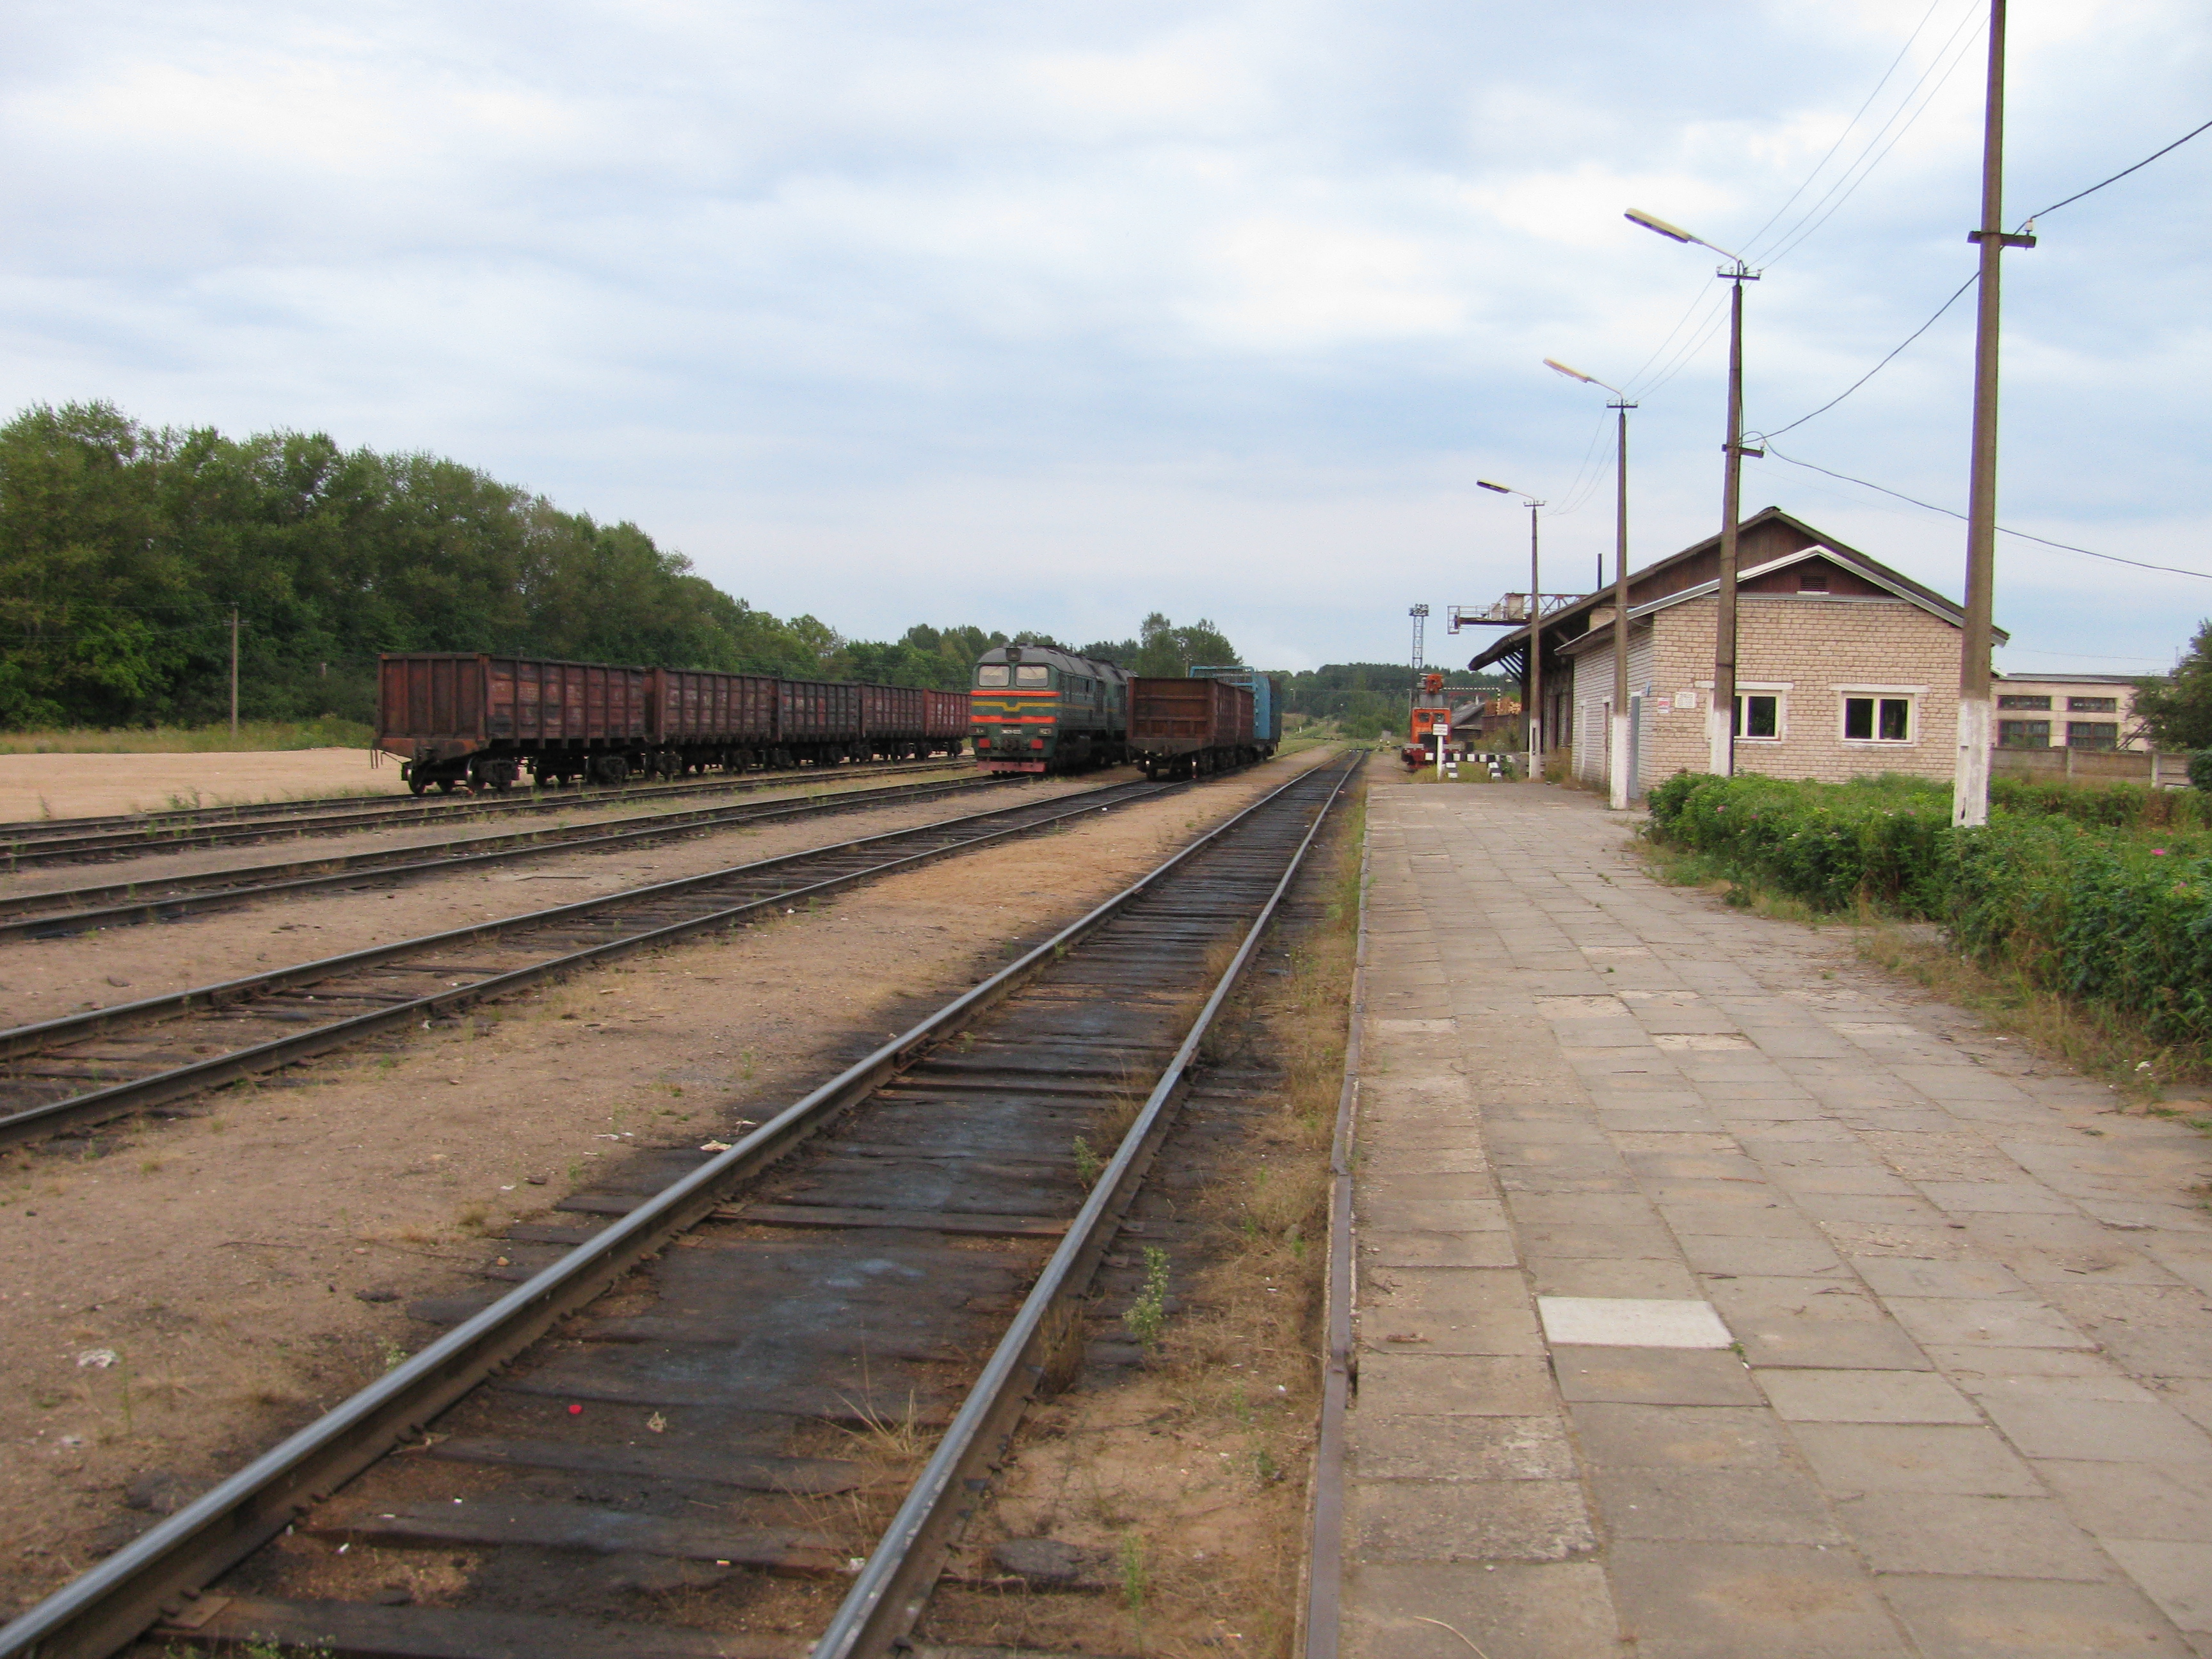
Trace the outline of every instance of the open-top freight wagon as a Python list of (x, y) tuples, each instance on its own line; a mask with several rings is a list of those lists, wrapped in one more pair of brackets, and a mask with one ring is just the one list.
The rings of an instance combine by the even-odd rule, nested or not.
[(1258, 761), (1261, 751), (1254, 728), (1254, 696), (1249, 690), (1221, 678), (1139, 678), (1130, 680), (1129, 750), (1151, 778), (1203, 776)]
[(403, 777), (413, 791), (512, 787), (526, 770), (540, 786), (580, 779), (617, 786), (638, 771), (668, 776), (713, 768), (739, 769), (959, 753), (967, 732), (967, 700), (963, 694), (727, 672), (569, 663), (475, 653), (387, 653), (380, 659), (378, 747), (404, 758)]

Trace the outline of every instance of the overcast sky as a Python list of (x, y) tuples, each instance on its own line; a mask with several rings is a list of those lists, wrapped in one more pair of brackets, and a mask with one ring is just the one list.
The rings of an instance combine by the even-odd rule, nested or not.
[[(1251, 659), (1277, 666), (1405, 657), (1409, 604), (1480, 603), (1526, 583), (1526, 514), (1474, 485), (1487, 477), (1547, 497), (1546, 588), (1586, 589), (1613, 531), (1602, 396), (1543, 369), (1549, 355), (1642, 393), (1631, 435), (1633, 556), (1660, 557), (1718, 526), (1725, 343), (1713, 258), (1626, 224), (1632, 204), (1749, 253), (1766, 274), (1747, 294), (1747, 422), (1773, 429), (1828, 400), (1922, 323), (1974, 268), (1985, 0), (1771, 0), (1771, 3), (969, 3), (951, 0), (410, 5), (17, 0), (0, 23), (0, 401), (109, 398), (149, 422), (325, 430), (342, 443), (445, 453), (605, 520), (631, 519), (756, 605), (880, 638), (921, 620), (1120, 636), (1148, 609), (1213, 618)], [(2007, 255), (2002, 523), (2100, 551), (2212, 573), (2208, 329), (2212, 134), (2039, 225), (2039, 248)], [(2007, 216), (2014, 222), (2212, 119), (2212, 16), (2191, 0), (2013, 0)], [(2212, 587), (2001, 537), (1997, 609), (2011, 671), (2163, 668), (2212, 606)], [(1785, 453), (1955, 509), (1965, 507), (1972, 295), (1841, 406), (1778, 440)], [(1774, 459), (1747, 463), (1746, 513), (1774, 503), (1952, 595), (1961, 589), (1963, 526)], [(1477, 641), (1431, 637), (1431, 659), (1463, 662)]]

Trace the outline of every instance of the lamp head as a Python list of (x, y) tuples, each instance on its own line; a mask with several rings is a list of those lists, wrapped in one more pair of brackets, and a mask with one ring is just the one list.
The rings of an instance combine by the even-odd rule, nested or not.
[(1567, 377), (1585, 384), (1603, 385), (1593, 377), (1547, 356), (1542, 360), (1545, 366)]
[(1701, 240), (1690, 233), (1642, 210), (1631, 209), (1626, 211), (1624, 216), (1632, 222), (1679, 242), (1686, 244), (1701, 243)]
[(1478, 486), (1491, 491), (1510, 495), (1518, 493), (1502, 484), (1485, 480), (1478, 480)]

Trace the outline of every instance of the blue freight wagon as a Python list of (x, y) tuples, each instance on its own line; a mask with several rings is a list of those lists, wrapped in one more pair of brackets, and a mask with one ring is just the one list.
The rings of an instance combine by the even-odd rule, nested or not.
[(1249, 691), (1254, 699), (1254, 738), (1263, 757), (1271, 756), (1280, 741), (1282, 727), (1282, 699), (1279, 688), (1271, 678), (1242, 665), (1192, 666), (1188, 671), (1189, 677), (1218, 679)]

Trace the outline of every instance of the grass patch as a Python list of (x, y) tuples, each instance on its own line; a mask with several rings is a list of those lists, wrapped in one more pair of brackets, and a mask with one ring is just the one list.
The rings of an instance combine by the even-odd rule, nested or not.
[(199, 726), (159, 726), (120, 729), (64, 728), (0, 732), (0, 754), (171, 753), (271, 751), (328, 747), (368, 749), (374, 739), (374, 728), (362, 722), (327, 717), (307, 721), (241, 721), (234, 736), (227, 721)]

